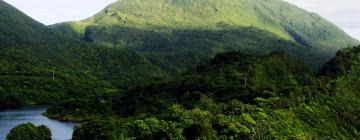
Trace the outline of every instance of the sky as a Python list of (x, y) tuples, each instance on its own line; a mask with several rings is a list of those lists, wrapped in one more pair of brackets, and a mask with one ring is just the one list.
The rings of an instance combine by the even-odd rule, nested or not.
[(117, 0), (3, 0), (20, 10), (36, 20), (46, 25), (69, 21), (76, 21), (84, 19), (93, 15), (100, 11), (110, 4)]
[[(4, 0), (38, 21), (42, 23), (48, 25), (68, 21), (75, 21), (84, 19), (91, 16), (95, 14), (104, 8), (109, 4), (117, 0)], [(315, 12), (338, 26), (355, 38), (360, 39), (360, 0), (284, 0), (304, 9), (311, 12)]]
[(308, 11), (317, 13), (326, 19), (337, 25), (350, 35), (355, 38), (359, 40), (360, 40), (360, 0), (284, 0), (290, 3), (294, 4)]

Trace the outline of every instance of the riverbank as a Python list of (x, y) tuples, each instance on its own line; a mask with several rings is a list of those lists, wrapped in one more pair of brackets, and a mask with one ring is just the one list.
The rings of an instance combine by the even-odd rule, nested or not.
[(14, 108), (12, 109), (0, 110), (0, 139), (5, 139), (6, 136), (12, 128), (16, 127), (17, 125), (30, 122), (38, 126), (39, 125), (45, 125), (50, 128), (51, 132), (52, 130), (53, 139), (60, 140), (67, 140), (72, 138), (73, 128), (78, 123), (74, 122), (66, 122), (49, 118), (43, 115), (43, 113), (47, 111), (47, 106), (25, 106), (27, 107), (22, 107)]
[(88, 116), (83, 115), (85, 116), (80, 116), (66, 115), (50, 114), (46, 112), (45, 112), (41, 115), (43, 115), (51, 119), (67, 122), (76, 122), (78, 123), (87, 121), (97, 119), (95, 118), (99, 118), (98, 116), (94, 117), (96, 116), (92, 116), (86, 115)]

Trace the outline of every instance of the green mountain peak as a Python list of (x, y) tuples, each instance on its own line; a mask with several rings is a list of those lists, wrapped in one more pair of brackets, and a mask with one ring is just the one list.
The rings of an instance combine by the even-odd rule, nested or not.
[(312, 46), (323, 46), (339, 48), (355, 45), (353, 44), (358, 42), (331, 23), (322, 18), (316, 14), (307, 12), (295, 6), (280, 0), (190, 0), (118, 0), (94, 16), (80, 22), (76, 22), (72, 23), (75, 28), (84, 28), (85, 26), (96, 25), (109, 27), (114, 26), (130, 27), (144, 29), (187, 29), (210, 30), (220, 30), (226, 28), (254, 27), (258, 29), (265, 30), (276, 34), (283, 39), (293, 40), (302, 43), (306, 43)]
[(51, 27), (59, 32), (87, 41), (107, 46), (134, 49), (141, 52), (145, 51), (151, 53), (160, 51), (162, 52), (175, 53), (187, 51), (213, 56), (219, 52), (234, 50), (251, 53), (266, 53), (279, 50), (292, 54), (306, 63), (311, 65), (316, 69), (333, 57), (339, 49), (353, 46), (359, 43), (333, 24), (322, 18), (316, 14), (308, 12), (286, 2), (279, 0), (162, 0), (118, 0), (97, 14), (82, 21), (70, 22), (53, 25)]

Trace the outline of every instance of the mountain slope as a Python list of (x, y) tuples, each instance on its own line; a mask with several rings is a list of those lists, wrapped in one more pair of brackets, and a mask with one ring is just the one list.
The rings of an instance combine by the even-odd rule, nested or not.
[(56, 33), (44, 25), (37, 22), (3, 1), (0, 1), (0, 66), (0, 108), (13, 107), (13, 106), (39, 104), (47, 104), (56, 102), (70, 98), (78, 98), (94, 94), (106, 93), (115, 91), (119, 88), (125, 88), (146, 84), (152, 80), (156, 80), (165, 76), (162, 70), (147, 59), (142, 55), (134, 51), (116, 48), (111, 48), (103, 47), (91, 44)]
[(335, 58), (334, 58), (330, 61), (324, 65), (320, 72), (319, 76), (324, 78), (327, 80), (332, 82), (332, 84), (330, 88), (336, 92), (336, 94), (341, 94), (349, 96), (354, 96), (358, 98), (360, 98), (356, 96), (360, 95), (360, 78), (359, 80), (360, 72), (360, 46), (356, 46), (358, 47), (344, 49), (338, 52)]
[(17, 10), (13, 10), (15, 9), (10, 5), (2, 1), (0, 1), (0, 21), (1, 35), (0, 33), (1, 46), (5, 46), (24, 43), (27, 42), (35, 42), (35, 41), (39, 42), (43, 39), (40, 38), (45, 31), (46, 33), (45, 26), (30, 18), (27, 18), (27, 16), (21, 12)]
[[(58, 44), (64, 44), (65, 46), (67, 40), (53, 32), (44, 25), (37, 22), (3, 1), (0, 1), (0, 31), (1, 29), (0, 36), (0, 74), (0, 99), (1, 101), (0, 108), (12, 107), (22, 105), (43, 104), (47, 104), (51, 102), (55, 102), (67, 97), (77, 95), (82, 96), (81, 94), (87, 92), (91, 93), (93, 89), (97, 88), (95, 83), (96, 79), (88, 76), (75, 76), (74, 72), (65, 72), (71, 69), (69, 64), (78, 64), (70, 59), (61, 58), (64, 57), (69, 57), (69, 53), (65, 53), (62, 51), (70, 50), (70, 46), (66, 47)], [(82, 44), (74, 41), (73, 45), (77, 46)], [(82, 83), (77, 86), (73, 83)], [(69, 87), (66, 89), (62, 88), (64, 87)], [(85, 89), (89, 87), (92, 89)]]
[[(303, 47), (315, 58), (309, 58), (312, 60), (302, 60), (318, 67), (332, 57), (338, 49), (353, 46), (359, 42), (357, 41), (331, 23), (312, 13), (309, 13), (301, 9), (280, 0), (197, 0), (193, 1), (175, 0), (139, 0), (135, 1), (127, 0), (119, 0), (94, 16), (79, 22), (73, 22), (58, 24), (51, 27), (63, 33), (80, 38), (86, 41), (92, 41), (109, 46), (135, 48), (142, 51), (145, 50), (155, 51), (159, 48), (165, 49), (186, 47), (191, 49), (196, 47), (201, 44), (208, 47), (207, 51), (219, 47), (230, 48), (240, 50), (252, 51), (251, 47), (259, 47), (258, 44), (252, 44), (248, 42), (244, 42), (245, 39), (269, 46), (273, 45), (263, 41), (258, 41), (255, 37), (249, 38), (245, 37), (241, 34), (233, 35), (235, 34), (220, 35), (216, 33), (225, 31), (244, 32), (243, 29), (254, 28), (253, 33), (247, 33), (256, 35), (262, 32), (268, 32), (274, 39), (297, 42), (298, 46), (294, 45), (287, 45), (290, 46)], [(215, 36), (233, 40), (233, 43), (229, 44), (224, 40), (208, 37)], [(207, 37), (203, 35), (197, 36), (198, 32), (206, 32)], [(289, 52), (295, 52), (299, 50), (286, 51)], [(182, 45), (177, 43), (182, 40)], [(194, 43), (200, 40), (201, 43)], [(251, 46), (244, 49), (244, 46)], [(152, 46), (158, 47), (155, 50)], [(280, 49), (287, 49), (281, 46)]]

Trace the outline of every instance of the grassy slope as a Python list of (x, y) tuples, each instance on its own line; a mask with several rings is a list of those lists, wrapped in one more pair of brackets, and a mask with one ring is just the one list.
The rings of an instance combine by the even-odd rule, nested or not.
[(290, 39), (292, 37), (286, 32), (285, 25), (289, 27), (306, 39), (322, 40), (316, 42), (327, 43), (335, 43), (340, 46), (349, 45), (345, 43), (354, 43), (352, 39), (342, 31), (332, 24), (315, 14), (307, 12), (288, 3), (277, 0), (270, 0), (266, 1), (258, 0), (243, 0), (239, 1), (231, 0), (200, 0), (194, 1), (158, 0), (154, 1), (146, 0), (137, 1), (119, 0), (94, 16), (80, 22), (74, 22), (79, 26), (73, 27), (79, 31), (83, 25), (122, 25), (128, 27), (134, 27), (146, 29), (162, 28), (166, 27), (176, 29), (221, 29), (221, 24), (231, 25), (237, 27), (252, 26), (275, 33), (284, 38)]
[[(145, 49), (149, 51), (158, 51), (151, 46), (154, 46), (164, 49), (173, 48), (181, 48), (186, 47), (191, 50), (206, 52), (213, 56), (216, 52), (209, 53), (210, 49), (225, 45), (226, 49), (216, 51), (223, 51), (229, 48), (242, 50), (245, 47), (250, 46), (243, 51), (247, 52), (255, 50), (258, 48), (268, 50), (261, 45), (267, 46), (273, 46), (265, 40), (259, 40), (256, 35), (261, 34), (262, 30), (269, 32), (270, 36), (275, 39), (295, 41), (302, 45), (288, 45), (290, 48), (295, 46), (300, 49), (289, 49), (285, 45), (280, 47), (288, 52), (293, 53), (301, 52), (302, 55), (308, 54), (309, 56), (294, 55), (304, 61), (312, 65), (317, 68), (333, 56), (338, 49), (355, 45), (359, 42), (353, 39), (334, 25), (315, 14), (307, 12), (301, 9), (280, 0), (243, 0), (239, 1), (235, 0), (206, 0), (188, 1), (166, 0), (143, 0), (137, 1), (119, 0), (94, 16), (82, 21), (65, 23), (51, 26), (60, 32), (80, 38), (84, 38), (85, 36), (98, 43), (109, 46), (134, 48), (141, 51)], [(199, 50), (195, 50), (200, 43), (197, 41), (201, 41), (208, 49)], [(253, 32), (245, 32), (243, 28), (254, 28)], [(242, 32), (242, 34), (232, 34), (227, 32), (232, 30), (235, 32)], [(179, 45), (177, 41), (181, 41), (184, 43)], [(201, 35), (201, 32), (206, 32), (206, 35)], [(302, 47), (306, 47), (306, 52), (304, 52)], [(228, 44), (229, 39), (234, 43)], [(226, 35), (218, 34), (222, 32), (226, 33)], [(210, 36), (216, 36), (221, 38), (213, 38)], [(185, 30), (187, 34), (181, 34)], [(171, 50), (173, 53), (179, 50)], [(150, 41), (151, 44), (145, 44)]]

